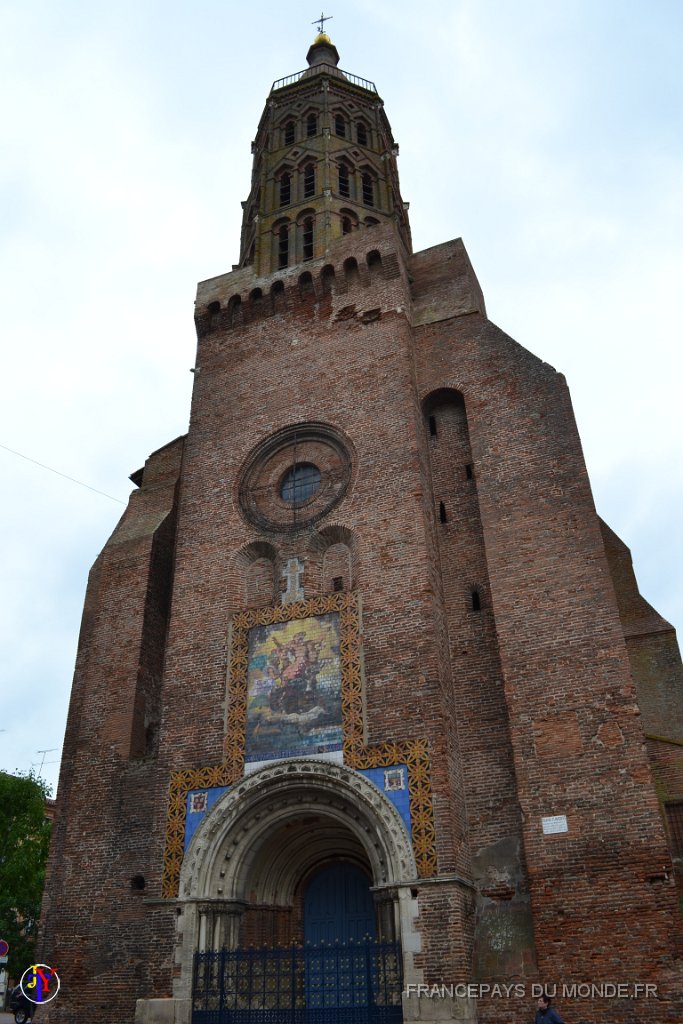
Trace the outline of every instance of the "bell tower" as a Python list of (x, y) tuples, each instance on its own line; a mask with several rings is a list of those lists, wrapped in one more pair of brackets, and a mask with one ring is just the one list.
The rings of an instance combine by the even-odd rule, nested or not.
[[(375, 85), (340, 69), (337, 49), (322, 31), (308, 50), (308, 68), (274, 83), (258, 128), (238, 266), (198, 284), (195, 308), (197, 347), (189, 431), (148, 456), (121, 520), (91, 570), (65, 742), (43, 917), (41, 961), (58, 965), (62, 988), (40, 1022), (72, 1024), (85, 1004), (96, 1024), (261, 1024), (265, 1017), (297, 1024), (365, 1020), (489, 1024), (526, 1024), (531, 986), (545, 980), (592, 990), (565, 1013), (603, 1024), (654, 1024), (683, 1017), (677, 976), (680, 939), (676, 886), (653, 775), (668, 807), (682, 803), (683, 685), (674, 631), (638, 594), (627, 548), (596, 515), (565, 378), (489, 321), (477, 278), (459, 237), (413, 253), (391, 130)], [(592, 983), (626, 984), (634, 998), (594, 998)], [(636, 978), (656, 987), (657, 998), (635, 1000)]]
[(325, 256), (332, 241), (360, 229), (387, 222), (394, 224), (408, 253), (412, 250), (407, 208), (401, 197), (397, 164), (398, 147), (374, 83), (339, 69), (339, 53), (327, 34), (320, 32), (306, 54), (309, 68), (274, 82), (252, 146), (253, 164), (251, 190), (244, 204), (239, 267), (253, 266), (259, 277)]

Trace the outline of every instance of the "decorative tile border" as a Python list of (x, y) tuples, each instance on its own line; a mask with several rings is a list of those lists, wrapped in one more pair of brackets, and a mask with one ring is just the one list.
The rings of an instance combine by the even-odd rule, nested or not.
[(431, 765), (428, 742), (423, 739), (365, 747), (363, 740), (363, 699), (361, 661), (360, 617), (356, 593), (340, 592), (286, 605), (242, 611), (236, 614), (232, 623), (230, 670), (230, 686), (223, 765), (175, 772), (171, 776), (162, 886), (162, 894), (166, 899), (177, 896), (184, 849), (186, 804), (189, 790), (230, 786), (240, 779), (244, 772), (248, 661), (248, 632), (252, 627), (337, 612), (340, 616), (340, 660), (342, 683), (343, 754), (345, 766), (356, 769), (391, 768), (400, 764), (407, 764), (413, 848), (419, 877), (431, 877), (437, 873), (436, 841), (431, 790)]

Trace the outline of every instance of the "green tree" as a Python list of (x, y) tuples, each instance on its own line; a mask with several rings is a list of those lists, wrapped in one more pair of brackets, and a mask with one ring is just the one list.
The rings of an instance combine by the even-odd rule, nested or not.
[(50, 791), (44, 782), (31, 773), (25, 776), (0, 773), (0, 937), (6, 940), (10, 947), (7, 967), (9, 976), (18, 979), (28, 965), (35, 962), (35, 943), (43, 892), (51, 826), (45, 815), (45, 801)]

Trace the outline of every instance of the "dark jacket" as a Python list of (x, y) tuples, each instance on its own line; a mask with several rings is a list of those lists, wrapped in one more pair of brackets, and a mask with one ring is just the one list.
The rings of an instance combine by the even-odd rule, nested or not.
[(551, 1006), (544, 1009), (539, 1009), (536, 1011), (535, 1024), (564, 1024), (562, 1019), (555, 1009)]

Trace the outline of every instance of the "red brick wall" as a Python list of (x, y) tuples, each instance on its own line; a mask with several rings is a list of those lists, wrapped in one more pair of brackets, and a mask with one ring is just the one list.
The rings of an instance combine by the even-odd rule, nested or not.
[[(69, 1021), (86, 1006), (92, 1020), (133, 1020), (135, 998), (142, 990), (170, 994), (170, 975), (166, 954), (174, 938), (174, 910), (144, 904), (155, 868), (150, 860), (149, 828), (158, 810), (156, 803), (155, 723), (159, 720), (161, 675), (172, 574), (175, 490), (182, 451), (181, 440), (161, 450), (147, 465), (142, 489), (133, 493), (126, 512), (91, 572), (83, 619), (65, 742), (43, 910), (41, 957), (58, 968), (62, 987), (59, 998), (41, 1013), (52, 1021)], [(133, 890), (130, 879), (140, 874), (147, 881), (147, 890)], [(153, 949), (164, 949), (164, 954), (155, 958)]]
[[(149, 464), (144, 483), (93, 573), (69, 722), (46, 921), (47, 948), (53, 949), (81, 1006), (88, 979), (106, 961), (109, 984), (102, 1024), (129, 1019), (132, 998), (170, 993), (175, 905), (159, 901), (170, 772), (220, 763), (223, 748), (228, 622), (247, 601), (264, 599), (259, 559), (272, 559), (278, 578), (290, 556), (304, 560), (306, 597), (325, 591), (347, 545), (354, 585), (362, 594), (367, 742), (429, 737), (440, 881), (417, 883), (422, 950), (415, 955), (429, 982), (470, 980), (472, 959), (481, 977), (538, 977), (550, 980), (656, 980), (663, 992), (672, 990), (677, 915), (674, 886), (654, 878), (668, 854), (647, 758), (617, 603), (564, 379), (485, 319), (480, 291), (459, 240), (406, 259), (390, 227), (347, 235), (329, 255), (337, 284), (323, 295), (319, 262), (311, 265), (315, 296), (301, 296), (297, 268), (258, 282), (265, 298), (256, 308), (247, 299), (256, 281), (249, 268), (200, 284), (197, 307), (199, 345), (189, 434), (184, 447), (175, 540), (170, 530), (178, 461), (163, 474), (168, 451)], [(264, 535), (239, 513), (239, 474), (254, 447), (279, 429), (309, 421), (331, 425), (348, 439), (352, 482), (333, 513), (299, 534)], [(594, 1021), (666, 1020), (662, 1008), (611, 1004), (580, 1007)], [(158, 748), (143, 759), (134, 715), (157, 701), (161, 711)], [(212, 329), (206, 309), (242, 294), (240, 324), (221, 313)], [(569, 833), (544, 837), (541, 816), (567, 814)], [(165, 579), (174, 566), (172, 608), (167, 622), (158, 573)], [(148, 880), (144, 904), (128, 882), (139, 871)], [(50, 1019), (67, 1020), (74, 1007), (67, 994)], [(528, 1008), (505, 1005), (506, 1020), (527, 1020)], [(462, 400), (424, 400), (445, 387), (460, 393)], [(269, 287), (278, 278), (287, 286), (275, 310)], [(369, 274), (366, 255), (377, 248), (383, 270)], [(481, 1007), (483, 1021), (500, 1020), (500, 1004)], [(345, 258), (358, 259), (358, 281), (342, 272)], [(256, 935), (266, 918), (252, 916), (244, 926)], [(471, 610), (471, 590), (477, 588), (482, 610)], [(433, 412), (438, 424), (434, 439), (425, 418)], [(443, 500), (448, 522), (438, 521)]]

